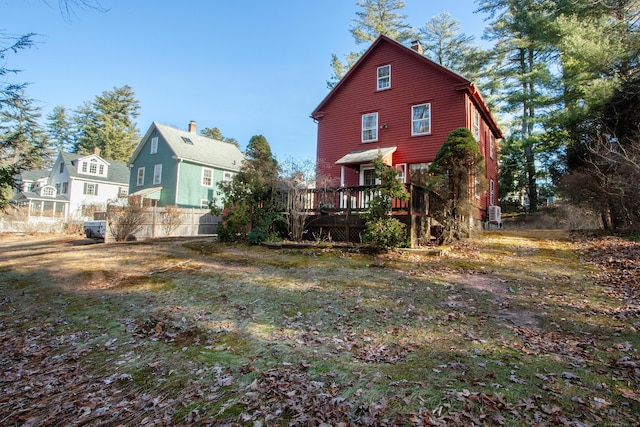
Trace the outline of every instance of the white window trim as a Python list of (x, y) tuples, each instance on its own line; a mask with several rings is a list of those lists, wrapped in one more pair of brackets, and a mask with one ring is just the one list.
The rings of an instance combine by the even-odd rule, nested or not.
[[(391, 65), (389, 64), (388, 64), (378, 67), (377, 68), (376, 77), (377, 75), (377, 86), (376, 86), (378, 91), (386, 90), (391, 88)], [(387, 68), (388, 68), (388, 75), (384, 76), (380, 76), (380, 70)], [(383, 87), (381, 87), (381, 83), (384, 81), (388, 81), (387, 85)]]
[[(204, 167), (202, 168), (201, 177), (201, 185), (205, 187), (213, 187), (214, 185), (214, 169), (210, 168), (206, 168)], [(210, 184), (205, 184), (204, 180), (205, 178), (205, 171), (210, 171), (211, 173), (211, 178), (210, 176), (211, 182)]]
[(144, 185), (145, 173), (145, 167), (139, 167), (137, 171), (137, 186), (142, 186)]
[[(431, 134), (431, 103), (424, 103), (411, 106), (411, 128), (412, 136), (418, 136), (427, 135)], [(414, 119), (414, 108), (419, 107), (423, 107), (421, 106), (426, 106), (428, 110), (428, 117), (421, 119)], [(416, 133), (415, 130), (414, 124), (419, 121), (422, 121), (425, 120), (428, 122), (428, 131), (424, 132)]]
[(154, 185), (161, 184), (162, 178), (162, 164), (155, 164), (154, 167), (153, 183)]
[(201, 199), (201, 208), (204, 209), (208, 209), (209, 207), (209, 200), (205, 199)]
[(489, 154), (491, 159), (494, 159), (495, 142), (495, 138), (492, 132), (490, 132), (489, 141), (489, 150), (490, 150)]
[(474, 113), (473, 134), (477, 141), (480, 141), (480, 115), (477, 109), (474, 109)]
[[(365, 171), (372, 170), (376, 171), (375, 170), (375, 168), (373, 164), (361, 164), (360, 166), (359, 179), (359, 183), (360, 187), (365, 185), (364, 180)], [(375, 181), (375, 185), (381, 184), (380, 183), (380, 179), (376, 177)]]
[(397, 170), (399, 178), (401, 179), (401, 182), (406, 183), (408, 182), (408, 164), (406, 163), (400, 163), (395, 165), (395, 169)]
[[(361, 142), (365, 143), (374, 142), (378, 141), (378, 112), (362, 114), (361, 125)], [(365, 128), (365, 118), (372, 116), (375, 118), (373, 126), (369, 128)], [(365, 140), (365, 131), (374, 131), (374, 138)]]
[(158, 144), (158, 137), (153, 137), (151, 140), (150, 154), (157, 154)]

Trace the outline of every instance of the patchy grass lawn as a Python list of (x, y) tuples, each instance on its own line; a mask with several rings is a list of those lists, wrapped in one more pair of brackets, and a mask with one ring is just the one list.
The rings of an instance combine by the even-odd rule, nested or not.
[(640, 424), (639, 306), (640, 246), (620, 239), (572, 240), (562, 231), (494, 232), (450, 247), (440, 255), (414, 250), (379, 256), (364, 255), (344, 249), (274, 249), (223, 245), (210, 240), (164, 240), (118, 244), (83, 245), (85, 240), (55, 237), (0, 235), (0, 425), (325, 425), (507, 425), (627, 426)]

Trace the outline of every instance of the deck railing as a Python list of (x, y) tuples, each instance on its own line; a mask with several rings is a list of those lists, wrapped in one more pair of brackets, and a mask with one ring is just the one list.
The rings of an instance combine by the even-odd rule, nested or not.
[[(366, 212), (372, 199), (377, 194), (377, 188), (373, 186), (353, 186), (349, 187), (309, 189), (297, 196), (301, 198), (298, 205), (306, 214), (348, 214)], [(409, 200), (392, 199), (392, 214), (426, 214), (428, 209), (427, 197), (428, 193), (424, 188), (410, 184), (405, 184), (410, 196)]]

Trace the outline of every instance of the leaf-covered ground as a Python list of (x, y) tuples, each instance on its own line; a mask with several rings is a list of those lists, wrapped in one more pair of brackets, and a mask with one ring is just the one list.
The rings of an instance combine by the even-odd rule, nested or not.
[(640, 337), (640, 245), (617, 238), (594, 239), (572, 238), (559, 231), (489, 233), (438, 252), (406, 251), (384, 256), (363, 255), (348, 249), (309, 248), (302, 250), (220, 245), (210, 240), (168, 240), (88, 246), (84, 239), (0, 234), (0, 426), (82, 425), (349, 426), (361, 425), (486, 426), (627, 426), (640, 424)]

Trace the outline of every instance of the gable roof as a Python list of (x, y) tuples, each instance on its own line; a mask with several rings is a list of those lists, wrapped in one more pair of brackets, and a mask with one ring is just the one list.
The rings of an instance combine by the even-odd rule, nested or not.
[[(191, 161), (200, 164), (238, 172), (245, 157), (240, 150), (234, 144), (228, 143), (203, 136), (193, 132), (185, 131), (172, 127), (153, 122), (149, 129), (139, 144), (131, 158), (130, 163), (135, 160), (155, 128), (158, 132), (167, 143), (174, 154), (178, 159)], [(183, 138), (188, 138), (191, 143), (187, 143)]]
[(27, 170), (20, 171), (20, 176), (23, 182), (26, 181), (39, 181), (37, 180), (48, 178), (50, 174), (50, 171), (41, 169), (31, 169)]
[(455, 86), (455, 90), (462, 90), (467, 92), (483, 116), (499, 138), (503, 137), (502, 133), (490, 112), (480, 93), (474, 83), (464, 77), (419, 53), (384, 35), (380, 35), (348, 71), (321, 102), (311, 114), (311, 118), (316, 119), (320, 119), (324, 114), (324, 109), (327, 104), (333, 97), (360, 67), (363, 62), (382, 44), (390, 44), (399, 48), (408, 55), (412, 55), (427, 66), (433, 68), (459, 82)]
[[(67, 169), (71, 177), (96, 181), (111, 182), (123, 184), (128, 186), (130, 172), (126, 163), (122, 162), (103, 159), (95, 154), (85, 155), (74, 153), (60, 152), (63, 162), (67, 165)], [(79, 160), (83, 158), (92, 157), (94, 156), (98, 157), (108, 164), (107, 173), (106, 177), (97, 175), (83, 174), (78, 172)]]

